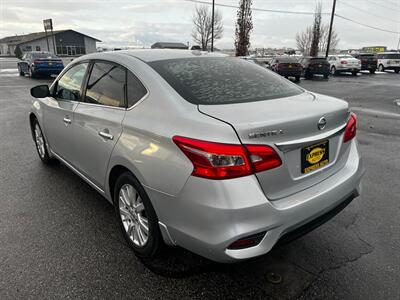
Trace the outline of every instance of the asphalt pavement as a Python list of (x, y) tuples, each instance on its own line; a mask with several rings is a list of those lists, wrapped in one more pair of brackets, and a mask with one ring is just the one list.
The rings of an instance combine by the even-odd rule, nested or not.
[(217, 264), (178, 248), (167, 249), (163, 256), (151, 263), (138, 260), (126, 245), (116, 223), (112, 206), (81, 179), (63, 165), (45, 166), (39, 160), (29, 131), (28, 112), (31, 99), (29, 89), (34, 85), (50, 83), (51, 78), (35, 79), (18, 76), (14, 59), (0, 58), (0, 247), (0, 299), (126, 299), (216, 299), (220, 298), (307, 299), (400, 299), (400, 263), (400, 106), (395, 103), (400, 97), (400, 74), (391, 73), (363, 74), (355, 77), (348, 75), (336, 76), (329, 79), (302, 80), (300, 86), (313, 91), (346, 99), (358, 116), (358, 137), (366, 169), (361, 196), (353, 201), (347, 208), (329, 222), (305, 236), (289, 244), (275, 248), (268, 254), (257, 259), (234, 265)]

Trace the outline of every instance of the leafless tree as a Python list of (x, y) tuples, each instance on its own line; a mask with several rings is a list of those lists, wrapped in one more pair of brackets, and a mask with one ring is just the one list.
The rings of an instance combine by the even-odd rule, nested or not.
[[(311, 24), (303, 31), (296, 34), (296, 40), (297, 48), (305, 55), (310, 55), (311, 42), (313, 37), (313, 28)], [(320, 53), (325, 53), (327, 48), (329, 29), (329, 24), (321, 24), (320, 39), (318, 48)], [(335, 29), (333, 27), (331, 38), (330, 49), (333, 50), (338, 46), (339, 40), (338, 35)]]
[[(192, 33), (192, 37), (195, 43), (197, 43), (201, 47), (203, 51), (207, 50), (212, 38), (212, 16), (211, 9), (206, 5), (196, 6), (195, 12), (193, 16), (193, 21), (194, 27)], [(223, 34), (223, 28), (222, 15), (219, 10), (215, 10), (214, 15), (214, 41), (222, 38)]]
[(248, 55), (250, 44), (250, 34), (253, 28), (252, 15), (251, 4), (252, 6), (252, 0), (240, 0), (239, 7), (237, 14), (237, 20), (235, 34), (235, 42), (236, 56), (244, 56)]

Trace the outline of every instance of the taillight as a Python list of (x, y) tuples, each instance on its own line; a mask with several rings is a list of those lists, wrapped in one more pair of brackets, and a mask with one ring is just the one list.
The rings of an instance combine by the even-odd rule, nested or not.
[(343, 142), (345, 143), (353, 139), (356, 135), (356, 128), (357, 118), (355, 113), (352, 113), (348, 122), (346, 126), (344, 135)]
[(268, 146), (256, 145), (251, 145), (229, 144), (211, 142), (193, 139), (178, 136), (174, 136), (173, 140), (176, 144), (189, 159), (192, 163), (194, 168), (192, 174), (194, 176), (212, 179), (227, 179), (245, 176), (277, 167), (281, 165), (281, 159), (274, 149)]
[(34, 59), (33, 64), (39, 64), (42, 62), (39, 60), (35, 60)]
[(347, 64), (347, 61), (343, 60), (344, 61), (340, 61), (341, 64)]

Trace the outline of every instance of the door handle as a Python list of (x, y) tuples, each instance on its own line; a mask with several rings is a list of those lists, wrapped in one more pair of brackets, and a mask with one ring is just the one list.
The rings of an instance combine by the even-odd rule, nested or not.
[(99, 135), (105, 139), (113, 140), (114, 136), (113, 138), (113, 135), (107, 132), (99, 131), (101, 132), (98, 132)]
[(67, 125), (72, 123), (71, 119), (67, 116), (63, 118), (63, 122)]

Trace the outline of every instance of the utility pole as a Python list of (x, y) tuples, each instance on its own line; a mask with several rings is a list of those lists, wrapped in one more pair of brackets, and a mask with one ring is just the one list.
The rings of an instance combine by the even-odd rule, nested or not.
[(211, 43), (211, 52), (213, 52), (214, 48), (214, 14), (215, 4), (215, 0), (213, 0), (212, 3), (212, 22)]
[(334, 18), (336, 5), (336, 0), (333, 0), (333, 5), (332, 9), (330, 25), (329, 30), (327, 46), (326, 53), (326, 58), (328, 57), (330, 48), (331, 36), (333, 25)]

